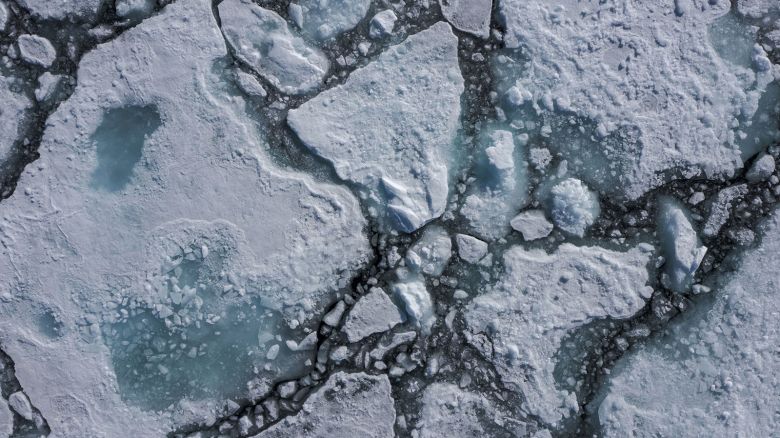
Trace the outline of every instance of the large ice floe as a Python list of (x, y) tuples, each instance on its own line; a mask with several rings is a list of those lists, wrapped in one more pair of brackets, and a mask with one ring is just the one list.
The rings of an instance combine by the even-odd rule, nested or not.
[(667, 331), (623, 359), (614, 368), (602, 394), (594, 404), (603, 437), (644, 436), (774, 436), (777, 432), (777, 417), (780, 406), (780, 362), (777, 351), (779, 301), (778, 296), (780, 275), (774, 267), (780, 250), (780, 215), (776, 211), (764, 226), (762, 243), (744, 252), (740, 266), (735, 272), (721, 274), (714, 284), (712, 297), (678, 320), (672, 322)]
[(390, 48), (369, 64), (353, 72), (344, 84), (325, 91), (289, 113), (288, 123), (309, 149), (332, 163), (339, 177), (356, 184), (365, 190), (366, 201), (376, 216), (398, 231), (412, 232), (444, 212), (448, 194), (448, 162), (460, 115), (460, 96), (464, 87), (457, 56), (457, 39), (447, 23), (438, 23)]
[(365, 223), (355, 197), (343, 188), (314, 182), (308, 177), (273, 167), (262, 135), (245, 114), (241, 97), (231, 94), (221, 71), (228, 52), (208, 0), (179, 0), (114, 40), (96, 47), (80, 61), (76, 91), (48, 120), (37, 161), (22, 174), (15, 196), (2, 202), (0, 271), (3, 299), (0, 321), (0, 343), (15, 361), (17, 378), (57, 436), (163, 436), (176, 424), (209, 420), (229, 398), (261, 396), (262, 382), (296, 372), (304, 362), (303, 354), (283, 349), (278, 356), (266, 353), (282, 340), (305, 335), (337, 289), (346, 285), (353, 271), (367, 261), (369, 247), (363, 231)]

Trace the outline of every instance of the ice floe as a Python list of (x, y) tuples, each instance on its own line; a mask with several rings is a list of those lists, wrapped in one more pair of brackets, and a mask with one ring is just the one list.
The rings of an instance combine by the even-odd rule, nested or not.
[(37, 35), (23, 34), (17, 39), (17, 43), (20, 55), (24, 61), (46, 68), (50, 67), (55, 60), (57, 55), (55, 49), (49, 40), (43, 37)]
[(388, 330), (402, 322), (402, 318), (398, 308), (384, 291), (380, 288), (373, 288), (364, 297), (360, 298), (350, 311), (345, 321), (343, 328), (349, 342), (353, 343), (361, 340), (375, 333), (380, 333)]
[(492, 9), (492, 0), (439, 0), (442, 13), (449, 23), (457, 29), (462, 31), (467, 32), (482, 38), (488, 38), (490, 31), (490, 21)]
[(696, 231), (691, 224), (688, 213), (676, 200), (669, 198), (662, 198), (659, 204), (659, 211), (657, 221), (657, 231), (665, 261), (665, 274), (664, 281), (670, 289), (678, 293), (686, 292), (693, 283), (694, 275), (702, 261), (707, 250), (706, 246), (701, 245)]

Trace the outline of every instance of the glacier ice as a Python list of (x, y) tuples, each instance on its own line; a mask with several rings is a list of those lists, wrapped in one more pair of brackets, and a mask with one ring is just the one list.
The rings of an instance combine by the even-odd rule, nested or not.
[(583, 237), (588, 228), (593, 224), (600, 214), (600, 208), (596, 194), (592, 191), (579, 180), (574, 178), (567, 178), (551, 186), (548, 192), (543, 195), (550, 216), (554, 224), (563, 231), (579, 237)]

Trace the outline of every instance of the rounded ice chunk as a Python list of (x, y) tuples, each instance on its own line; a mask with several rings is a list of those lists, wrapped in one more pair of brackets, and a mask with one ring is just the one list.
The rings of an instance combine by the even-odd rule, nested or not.
[(24, 34), (18, 38), (17, 43), (20, 55), (24, 61), (46, 68), (50, 67), (56, 58), (56, 51), (52, 44), (47, 39), (37, 35)]
[(580, 180), (573, 178), (567, 178), (554, 185), (550, 190), (548, 204), (550, 215), (555, 225), (563, 231), (580, 237), (584, 236), (587, 229), (593, 224), (600, 213), (600, 208), (596, 194), (592, 191)]
[(387, 9), (376, 14), (370, 21), (369, 34), (370, 38), (374, 39), (378, 39), (388, 35), (392, 34), (397, 18), (393, 10)]

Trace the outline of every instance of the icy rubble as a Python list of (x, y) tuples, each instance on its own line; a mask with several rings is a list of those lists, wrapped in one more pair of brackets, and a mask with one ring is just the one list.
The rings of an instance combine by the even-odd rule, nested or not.
[(515, 245), (504, 254), (505, 275), (488, 292), (476, 297), (464, 312), (470, 334), (485, 333), (492, 341), (492, 354), (487, 354), (486, 359), (492, 361), (506, 386), (524, 397), (523, 409), (550, 425), (577, 413), (579, 408), (575, 394), (559, 388), (553, 374), (555, 363), (554, 358), (565, 334), (594, 320), (604, 318), (627, 318), (640, 311), (653, 291), (648, 285), (649, 275), (646, 267), (653, 247), (644, 243), (624, 253), (595, 247), (578, 247), (564, 242), (554, 253), (548, 254), (539, 249), (528, 250)]
[(22, 7), (30, 12), (33, 16), (47, 20), (61, 20), (70, 19), (78, 21), (90, 21), (94, 20), (105, 4), (107, 0), (17, 0), (16, 2)]
[(258, 6), (249, 0), (224, 0), (218, 7), (221, 23), (221, 29), (236, 55), (240, 59), (282, 92), (288, 94), (303, 94), (320, 86), (329, 68), (329, 61), (321, 51), (305, 42), (302, 38), (293, 34), (289, 29), (286, 21), (276, 13)]
[(768, 179), (774, 172), (776, 167), (776, 164), (773, 156), (768, 154), (764, 154), (756, 160), (745, 175), (747, 180), (752, 182), (756, 182)]
[(293, 416), (286, 417), (266, 430), (254, 436), (254, 438), (280, 438), (294, 436), (303, 438), (332, 437), (390, 438), (394, 436), (395, 412), (390, 383), (386, 375), (374, 376), (363, 373), (350, 374), (340, 371), (329, 377), (324, 386), (312, 394), (305, 402), (300, 412)]
[(353, 72), (344, 84), (325, 91), (287, 114), (289, 125), (310, 150), (331, 162), (339, 176), (366, 189), (368, 205), (386, 222), (399, 231), (412, 232), (443, 213), (448, 196), (448, 153), (457, 130), (460, 113), (460, 96), (463, 91), (463, 82), (458, 65), (457, 40), (447, 23), (437, 23), (429, 28), (407, 38), (403, 43), (390, 47), (373, 62)]
[(299, 25), (303, 34), (318, 40), (327, 40), (352, 29), (365, 17), (371, 4), (371, 0), (301, 0), (297, 3), (293, 3), (300, 9), (300, 21)]
[(398, 301), (402, 303), (406, 316), (425, 334), (429, 334), (436, 317), (434, 313), (432, 300), (423, 280), (417, 277), (413, 277), (404, 281), (394, 283), (391, 287), (394, 295)]
[(687, 291), (692, 284), (694, 275), (706, 253), (707, 247), (702, 245), (689, 219), (689, 214), (680, 203), (673, 199), (665, 197), (659, 201), (659, 211), (657, 221), (657, 231), (661, 246), (662, 253), (665, 259), (665, 274), (662, 281), (674, 292), (683, 293)]
[(708, 216), (703, 226), (702, 233), (704, 236), (711, 237), (715, 236), (730, 218), (730, 211), (734, 204), (738, 200), (747, 193), (748, 189), (745, 184), (740, 184), (727, 187), (718, 192), (711, 203)]
[(710, 299), (699, 302), (695, 308), (672, 322), (664, 334), (650, 340), (648, 344), (625, 357), (614, 367), (600, 397), (595, 398), (593, 409), (597, 409), (602, 435), (606, 437), (621, 437), (639, 434), (643, 436), (774, 436), (777, 432), (777, 413), (780, 409), (780, 358), (777, 353), (777, 340), (780, 335), (777, 316), (780, 312), (779, 290), (780, 274), (775, 268), (780, 247), (780, 214), (776, 211), (765, 225), (761, 244), (756, 248), (745, 251), (741, 256), (741, 267), (734, 273), (721, 273)]
[(28, 63), (38, 65), (44, 68), (50, 67), (55, 60), (57, 55), (54, 47), (46, 38), (36, 35), (25, 34), (18, 37), (17, 44), (21, 58)]
[(439, 0), (443, 15), (450, 24), (457, 29), (474, 35), (483, 38), (488, 38), (490, 31), (490, 22), (492, 6), (492, 0)]
[[(715, 21), (729, 12), (730, 3), (726, 1), (698, 2), (653, 0), (626, 4), (617, 1), (595, 2), (564, 1), (551, 5), (541, 0), (500, 0), (499, 13), (506, 28), (504, 41), (508, 49), (521, 49), (522, 53), (516, 60), (505, 55), (498, 56), (494, 69), (508, 76), (500, 93), (514, 87), (523, 93), (523, 100), (515, 101), (507, 94), (508, 108), (524, 108), (543, 119), (534, 125), (565, 158), (578, 162), (579, 177), (592, 186), (607, 193), (634, 199), (664, 182), (675, 170), (684, 169), (684, 176), (729, 177), (742, 165), (738, 143), (742, 134), (747, 132), (767, 84), (773, 80), (773, 70), (755, 56), (748, 66), (737, 65), (714, 48), (708, 31)], [(570, 115), (584, 118), (594, 124), (578, 123), (579, 130), (569, 124)]]
[[(355, 269), (367, 261), (370, 249), (362, 228), (366, 227), (357, 200), (346, 190), (270, 166), (262, 136), (243, 112), (241, 97), (227, 95), (227, 80), (219, 63), (229, 55), (208, 0), (179, 0), (115, 39), (88, 52), (80, 62), (77, 89), (48, 119), (37, 162), (23, 172), (14, 196), (2, 202), (0, 285), (6, 300), (0, 310), (0, 343), (16, 364), (16, 376), (57, 436), (160, 436), (170, 431), (173, 425), (208, 420), (229, 396), (258, 396), (246, 385), (254, 372), (269, 379), (293, 372), (305, 361), (282, 349), (274, 361), (266, 360), (268, 348), (283, 341), (291, 329), (317, 323), (308, 319), (321, 313), (336, 288), (345, 287)], [(231, 342), (216, 342), (229, 333)]]
[(460, 211), (461, 215), (467, 220), (470, 227), (478, 236), (490, 240), (501, 238), (509, 232), (510, 220), (517, 210), (525, 205), (528, 195), (528, 178), (526, 166), (522, 159), (524, 152), (523, 148), (518, 148), (513, 134), (508, 130), (494, 129), (482, 135), (479, 144), (484, 146), (484, 154), (479, 157), (474, 169), (475, 183), (470, 186)]
[(28, 113), (32, 107), (33, 103), (25, 94), (12, 90), (12, 79), (0, 76), (0, 102), (2, 102), (2, 108), (0, 108), (0, 162), (7, 160), (13, 149), (14, 142), (24, 133)]
[(375, 333), (380, 333), (389, 330), (393, 327), (403, 322), (399, 309), (386, 293), (380, 288), (372, 288), (366, 295), (359, 299), (350, 311), (346, 319), (342, 330), (346, 335), (349, 342), (354, 343), (359, 341)]
[(425, 229), (421, 238), (410, 247), (405, 258), (406, 264), (412, 271), (435, 277), (441, 275), (448, 263), (452, 255), (452, 242), (450, 237), (446, 230), (440, 226), (434, 225)]

